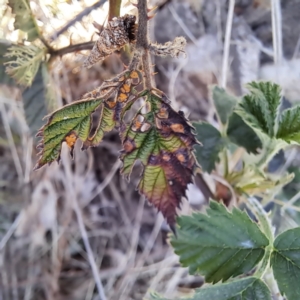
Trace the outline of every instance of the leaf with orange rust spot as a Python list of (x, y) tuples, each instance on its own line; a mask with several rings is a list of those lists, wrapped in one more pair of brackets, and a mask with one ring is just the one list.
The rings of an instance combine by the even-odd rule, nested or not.
[(192, 182), (192, 177), (196, 164), (193, 152), (193, 145), (197, 143), (196, 139), (193, 132), (193, 128), (187, 121), (182, 113), (174, 111), (163, 96), (154, 95), (152, 91), (145, 94), (146, 100), (151, 107), (151, 112), (144, 114), (138, 113), (132, 122), (127, 126), (123, 124), (121, 130), (121, 135), (123, 146), (121, 157), (123, 164), (122, 173), (128, 178), (134, 165), (137, 160), (141, 161), (144, 168), (141, 180), (138, 186), (141, 193), (160, 211), (161, 211), (171, 226), (175, 223), (176, 209), (180, 205), (181, 199), (184, 195), (188, 184)]
[(42, 137), (42, 141), (38, 146), (41, 150), (39, 159), (35, 167), (37, 169), (48, 163), (49, 164), (56, 160), (59, 162), (62, 142), (66, 142), (71, 150), (71, 155), (77, 138), (84, 142), (88, 137), (91, 129), (92, 119), (92, 113), (102, 104), (103, 100), (101, 99), (89, 100), (91, 99), (85, 99), (66, 106), (54, 112), (48, 116), (48, 122), (39, 131), (37, 135)]

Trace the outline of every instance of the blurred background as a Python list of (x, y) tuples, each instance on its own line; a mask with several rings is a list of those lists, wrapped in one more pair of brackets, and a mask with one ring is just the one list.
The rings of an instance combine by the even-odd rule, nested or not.
[[(84, 152), (80, 151), (80, 142), (76, 144), (74, 161), (69, 157), (68, 150), (63, 147), (61, 164), (54, 163), (37, 171), (32, 171), (37, 159), (35, 132), (44, 124), (43, 117), (51, 111), (80, 98), (87, 92), (96, 88), (105, 80), (121, 72), (129, 61), (128, 51), (117, 52), (105, 60), (89, 69), (82, 68), (83, 62), (97, 37), (93, 22), (105, 25), (107, 21), (108, 1), (77, 0), (31, 0), (30, 5), (37, 23), (45, 39), (55, 49), (61, 49), (70, 45), (85, 44), (83, 48), (77, 47), (75, 51), (66, 51), (54, 58), (46, 71), (40, 68), (30, 88), (20, 88), (7, 76), (3, 64), (7, 47), (12, 43), (22, 42), (26, 35), (22, 32), (14, 29), (14, 15), (5, 0), (0, 0), (0, 242), (0, 300), (30, 299), (93, 300), (99, 299), (90, 261), (95, 261), (93, 266), (100, 277), (107, 299), (147, 299), (150, 291), (158, 291), (171, 298), (189, 294), (192, 289), (203, 284), (202, 278), (188, 275), (187, 269), (179, 267), (177, 256), (173, 252), (168, 243), (169, 228), (160, 215), (135, 191), (141, 170), (138, 164), (134, 169), (129, 183), (119, 175), (120, 162), (118, 157), (121, 147), (118, 132), (115, 130), (105, 136), (104, 141), (97, 147)], [(156, 86), (168, 94), (174, 108), (183, 110), (191, 120), (204, 120), (215, 124), (214, 113), (209, 87), (214, 84), (220, 85), (225, 33), (229, 2), (225, 0), (149, 0), (149, 7), (157, 6), (155, 17), (150, 22), (150, 33), (152, 41), (164, 43), (182, 35), (187, 39), (186, 56), (178, 59), (154, 57)], [(283, 90), (284, 104), (287, 108), (300, 101), (300, 0), (235, 0), (233, 13), (227, 77), (227, 91), (237, 96), (245, 94), (245, 84), (253, 80), (269, 80), (279, 83)], [(296, 177), (281, 193), (282, 201), (294, 197), (297, 206), (300, 172), (299, 148), (293, 148), (286, 153), (280, 153), (272, 162), (270, 168), (295, 171)], [(189, 186), (188, 199), (183, 202), (181, 213), (186, 214), (193, 209), (200, 209), (208, 200), (209, 194), (203, 188), (203, 183), (196, 179), (196, 184)], [(123, 0), (121, 14), (137, 14), (136, 8), (129, 1)], [(299, 223), (299, 212), (286, 216), (287, 228)], [(205, 175), (206, 183), (213, 193), (214, 187), (209, 177)], [(88, 239), (92, 251), (87, 251), (85, 244)]]

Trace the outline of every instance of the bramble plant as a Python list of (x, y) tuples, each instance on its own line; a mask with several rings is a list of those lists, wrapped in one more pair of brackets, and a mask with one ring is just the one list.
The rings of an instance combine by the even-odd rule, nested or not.
[[(122, 173), (128, 180), (134, 165), (139, 160), (144, 168), (137, 188), (164, 216), (174, 233), (171, 237), (171, 243), (183, 266), (188, 267), (190, 273), (203, 275), (206, 282), (212, 284), (197, 289), (189, 299), (271, 299), (271, 293), (264, 280), (264, 274), (271, 268), (281, 293), (289, 300), (300, 300), (300, 227), (288, 230), (275, 237), (270, 217), (263, 208), (281, 188), (293, 179), (293, 174), (279, 175), (266, 173), (266, 167), (276, 153), (292, 144), (300, 145), (300, 105), (280, 112), (281, 100), (280, 86), (267, 82), (253, 82), (248, 85), (249, 93), (241, 99), (237, 99), (218, 87), (213, 87), (212, 94), (219, 124), (219, 129), (206, 122), (196, 122), (191, 125), (182, 112), (176, 112), (163, 92), (155, 88), (150, 54), (176, 57), (184, 52), (186, 41), (181, 36), (163, 45), (150, 42), (148, 35), (148, 10), (146, 0), (139, 0), (137, 5), (138, 13), (138, 23), (133, 15), (118, 16), (119, 7), (110, 10), (108, 25), (100, 30), (99, 37), (84, 65), (88, 67), (103, 60), (112, 53), (128, 44), (133, 48), (131, 62), (122, 73), (105, 82), (98, 88), (84, 95), (82, 99), (58, 109), (47, 116), (48, 121), (36, 134), (42, 139), (37, 147), (41, 150), (35, 169), (59, 160), (62, 144), (66, 141), (72, 156), (76, 140), (82, 140), (82, 150), (98, 145), (105, 134), (115, 128), (119, 129), (122, 145), (120, 158), (123, 162)], [(30, 98), (30, 86), (36, 84), (38, 80), (45, 82), (50, 61), (57, 56), (68, 53), (70, 49), (53, 49), (40, 32), (27, 1), (8, 0), (16, 16), (15, 27), (26, 31), (30, 45), (12, 45), (4, 42), (6, 72), (20, 84), (27, 87), (27, 95), (24, 100)], [(190, 216), (177, 216), (177, 210), (186, 192), (187, 186), (196, 172), (213, 173), (216, 183), (225, 186), (226, 193), (216, 193), (216, 200), (234, 200), (231, 212), (221, 203), (211, 200), (206, 213), (195, 212)], [(129, 121), (126, 114), (138, 100), (144, 102)], [(244, 203), (253, 215), (254, 221), (238, 206)], [(152, 299), (167, 299), (154, 293)], [(241, 148), (247, 152), (246, 156), (239, 155)], [(43, 92), (44, 96), (49, 94), (44, 86)], [(36, 40), (42, 41), (45, 47), (40, 46)], [(234, 160), (243, 164), (229, 164)], [(236, 279), (230, 279), (238, 276), (244, 277)]]

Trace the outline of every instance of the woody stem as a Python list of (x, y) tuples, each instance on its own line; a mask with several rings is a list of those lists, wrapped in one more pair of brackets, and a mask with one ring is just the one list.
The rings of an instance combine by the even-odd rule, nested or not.
[(150, 91), (154, 86), (152, 75), (152, 67), (151, 58), (149, 50), (149, 44), (150, 44), (148, 32), (148, 19), (147, 4), (147, 0), (139, 0), (137, 5), (138, 13), (138, 17), (139, 19), (138, 24), (136, 44), (136, 50), (137, 54), (133, 56), (133, 60), (136, 56), (141, 56), (142, 60), (142, 64), (145, 76), (145, 82), (144, 80), (145, 87)]

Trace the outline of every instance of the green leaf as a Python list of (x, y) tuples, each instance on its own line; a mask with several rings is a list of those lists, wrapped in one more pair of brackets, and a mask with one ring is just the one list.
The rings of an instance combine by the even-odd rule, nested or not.
[(227, 135), (231, 142), (241, 147), (245, 148), (248, 153), (252, 153), (256, 154), (258, 153), (258, 149), (262, 148), (262, 144), (261, 141), (255, 132), (251, 127), (247, 125), (239, 115), (235, 113), (233, 113), (230, 118), (227, 130)]
[(205, 287), (198, 289), (195, 294), (190, 300), (210, 300), (214, 299), (223, 300), (272, 300), (271, 295), (269, 290), (265, 283), (261, 280), (257, 278), (253, 277), (246, 278), (223, 284), (218, 284), (213, 286)]
[(280, 88), (277, 84), (273, 84), (269, 82), (253, 82), (248, 85), (248, 89), (250, 90), (250, 94), (244, 96), (241, 102), (236, 109), (236, 113), (240, 115), (245, 122), (251, 127), (263, 138), (260, 134), (262, 133), (272, 138), (275, 136), (275, 126), (276, 122), (281, 99), (280, 92), (281, 92)]
[(232, 113), (234, 108), (235, 107), (237, 103), (237, 99), (233, 96), (228, 94), (223, 88), (219, 88), (218, 86), (215, 86), (212, 91), (213, 95), (213, 100), (219, 117), (223, 125), (227, 124), (228, 120)]
[(287, 142), (289, 143), (293, 142), (299, 144), (300, 144), (300, 106), (297, 106), (283, 111), (279, 124), (277, 135), (276, 137), (282, 139)]
[(8, 3), (9, 5), (12, 9), (12, 13), (16, 14), (15, 15), (14, 29), (19, 29), (25, 32), (27, 32), (27, 35), (28, 41), (33, 41), (37, 38), (38, 38), (40, 34), (39, 31), (35, 18), (31, 10), (30, 5), (28, 0), (9, 0)]
[(38, 162), (34, 168), (37, 169), (48, 163), (49, 164), (55, 160), (60, 160), (61, 144), (65, 141), (71, 150), (72, 155), (75, 143), (78, 138), (84, 142), (88, 140), (92, 124), (92, 113), (103, 103), (102, 99), (83, 99), (85, 100), (78, 101), (65, 106), (49, 115), (47, 124), (40, 129), (37, 135), (42, 137), (42, 140), (38, 148), (41, 148), (40, 157)]
[(274, 242), (274, 250), (272, 254), (271, 261), (271, 265), (273, 269), (275, 279), (282, 294), (285, 294), (288, 300), (296, 300), (300, 299), (300, 227), (291, 229), (284, 232), (277, 237)]
[(256, 266), (263, 256), (265, 252), (265, 247), (268, 246), (269, 242), (265, 235), (261, 232), (257, 224), (252, 221), (245, 212), (235, 208), (230, 213), (225, 206), (214, 201), (210, 201), (209, 207), (207, 210), (207, 215), (200, 213), (195, 213), (191, 216), (183, 216), (178, 218), (178, 227), (177, 238), (173, 236), (171, 242), (176, 254), (180, 255), (180, 261), (184, 267), (188, 267), (191, 274), (199, 273), (205, 277), (205, 281), (214, 283), (222, 280), (224, 281), (231, 277), (246, 273)]
[(6, 72), (15, 79), (17, 83), (26, 86), (30, 86), (32, 83), (38, 71), (40, 65), (42, 61), (45, 54), (45, 50), (33, 45), (19, 46), (21, 45), (12, 45), (7, 51), (5, 55), (8, 59), (5, 63), (6, 67)]
[(222, 137), (220, 132), (213, 126), (209, 124), (204, 122), (198, 123), (194, 122), (193, 125), (195, 127), (197, 134), (197, 138), (203, 145), (195, 145), (196, 153), (196, 157), (203, 170), (209, 173), (215, 169), (215, 164), (220, 161), (219, 158), (219, 154), (222, 150), (226, 144), (226, 140)]
[(24, 111), (26, 121), (32, 135), (35, 136), (38, 130), (43, 124), (43, 120), (44, 116), (48, 114), (49, 110), (48, 109), (49, 106), (54, 106), (54, 100), (51, 96), (51, 90), (53, 90), (53, 86), (49, 85), (48, 70), (47, 65), (43, 62), (40, 66), (31, 86), (25, 89), (22, 94)]
[[(272, 300), (270, 292), (268, 288), (264, 282), (258, 278), (253, 277), (249, 277), (245, 278), (231, 282), (222, 284), (218, 284), (211, 286), (205, 286), (197, 289), (194, 295), (190, 297), (186, 298), (180, 298), (180, 300), (210, 300), (214, 299), (219, 300)], [(152, 294), (151, 296), (153, 300), (168, 300), (168, 299), (157, 294)]]

